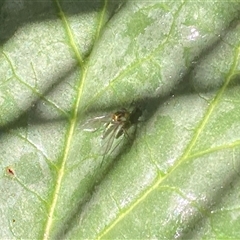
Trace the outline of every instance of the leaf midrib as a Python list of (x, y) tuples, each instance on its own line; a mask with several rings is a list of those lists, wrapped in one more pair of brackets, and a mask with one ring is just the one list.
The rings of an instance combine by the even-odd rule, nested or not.
[[(85, 81), (88, 69), (88, 62), (83, 63), (83, 58), (81, 53), (79, 50), (70, 26), (58, 0), (55, 0), (58, 10), (59, 10), (61, 19), (65, 28), (70, 41), (70, 45), (73, 50), (79, 65), (82, 70), (82, 74), (79, 79), (79, 83), (77, 89), (77, 94), (75, 103), (73, 105), (73, 112), (70, 118), (69, 129), (66, 135), (65, 146), (61, 162), (61, 166), (58, 172), (55, 188), (53, 191), (52, 200), (51, 204), (50, 204), (48, 216), (44, 230), (43, 237), (44, 240), (49, 239), (51, 229), (53, 222), (53, 218), (54, 212), (56, 207), (61, 186), (65, 171), (65, 167), (67, 159), (69, 153), (74, 131), (77, 121), (78, 111), (81, 100), (82, 95)], [(96, 39), (99, 35), (100, 30), (103, 23), (103, 16), (106, 12), (107, 4), (108, 0), (106, 0), (104, 5), (99, 23), (99, 26), (96, 33)]]

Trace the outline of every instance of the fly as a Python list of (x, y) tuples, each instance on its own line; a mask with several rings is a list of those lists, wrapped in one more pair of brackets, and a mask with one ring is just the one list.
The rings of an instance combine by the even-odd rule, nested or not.
[[(108, 154), (110, 150), (114, 151), (114, 150), (118, 145), (120, 142), (116, 144), (114, 148), (113, 147), (113, 143), (123, 135), (129, 139), (131, 139), (130, 138), (127, 132), (130, 127), (138, 123), (140, 118), (142, 114), (142, 112), (138, 107), (131, 111), (131, 112), (124, 108), (120, 110), (113, 113), (112, 115), (108, 116), (102, 116), (94, 118), (88, 121), (94, 124), (98, 122), (105, 123), (103, 124), (104, 128), (102, 136), (103, 142), (103, 148), (104, 150), (103, 155), (103, 159)], [(84, 129), (88, 131), (90, 130), (88, 129)]]

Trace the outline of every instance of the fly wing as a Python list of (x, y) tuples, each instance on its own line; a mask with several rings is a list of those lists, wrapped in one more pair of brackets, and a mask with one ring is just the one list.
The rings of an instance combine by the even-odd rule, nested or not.
[(116, 124), (109, 122), (105, 125), (105, 129), (102, 136), (102, 139), (104, 139), (108, 137), (110, 133), (114, 132), (114, 131), (118, 125), (119, 124)]
[(106, 130), (106, 132), (103, 136), (103, 145), (104, 153), (103, 151), (104, 158), (107, 153), (108, 155), (108, 153), (112, 148), (114, 141), (115, 139), (116, 141), (116, 136), (118, 135), (119, 131), (123, 130), (122, 129), (122, 125), (117, 124), (113, 124), (109, 127), (110, 128)]
[(87, 120), (83, 125), (83, 129), (84, 131), (93, 132), (100, 128), (104, 124), (108, 122), (109, 120), (109, 116), (103, 115), (104, 116), (100, 116)]

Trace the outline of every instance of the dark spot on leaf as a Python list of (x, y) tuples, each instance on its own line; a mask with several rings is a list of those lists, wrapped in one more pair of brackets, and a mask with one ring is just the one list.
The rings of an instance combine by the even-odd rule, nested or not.
[(6, 171), (8, 175), (13, 176), (15, 176), (15, 172), (14, 172), (13, 168), (12, 168), (8, 166), (7, 168), (6, 166)]

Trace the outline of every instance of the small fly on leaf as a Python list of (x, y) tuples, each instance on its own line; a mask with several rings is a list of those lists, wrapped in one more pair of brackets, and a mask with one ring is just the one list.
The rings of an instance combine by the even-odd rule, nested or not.
[(128, 132), (127, 132), (130, 127), (138, 123), (140, 118), (142, 114), (142, 112), (138, 107), (131, 111), (131, 112), (124, 108), (118, 111), (117, 111), (110, 115), (105, 115), (91, 119), (84, 125), (91, 126), (93, 127), (89, 128), (86, 128), (83, 130), (88, 131), (96, 131), (97, 129), (96, 125), (100, 123), (102, 123), (104, 128), (102, 136), (103, 142), (103, 160), (105, 157), (110, 151), (112, 148), (112, 152), (117, 147), (120, 142), (120, 141), (113, 147), (114, 142), (122, 136), (124, 136), (130, 139)]

